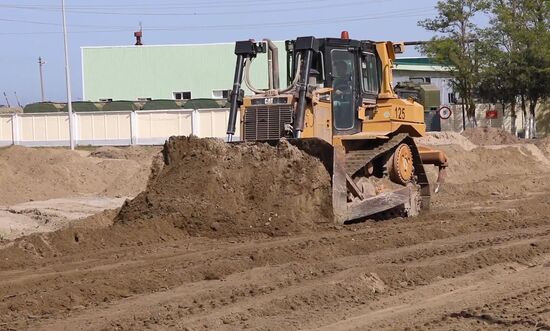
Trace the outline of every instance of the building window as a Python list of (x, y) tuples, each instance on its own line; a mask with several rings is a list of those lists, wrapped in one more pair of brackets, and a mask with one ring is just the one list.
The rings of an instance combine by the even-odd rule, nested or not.
[(176, 100), (186, 100), (191, 99), (191, 92), (189, 91), (184, 91), (180, 92), (173, 92), (173, 98)]
[(455, 93), (448, 93), (448, 102), (452, 104), (457, 104), (457, 100), (456, 95)]
[(231, 92), (231, 90), (224, 89), (226, 90), (213, 90), (212, 93), (212, 98), (217, 99), (228, 99)]
[(412, 82), (416, 83), (421, 84), (425, 82), (423, 77), (411, 77), (408, 79)]
[(410, 81), (421, 84), (424, 83), (431, 83), (431, 77), (410, 77)]

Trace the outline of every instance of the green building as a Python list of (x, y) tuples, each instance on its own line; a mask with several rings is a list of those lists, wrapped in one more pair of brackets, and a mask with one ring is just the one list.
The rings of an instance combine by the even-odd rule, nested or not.
[[(234, 42), (214, 44), (162, 45), (85, 47), (81, 49), (82, 62), (83, 100), (95, 102), (113, 100), (143, 101), (149, 99), (164, 99), (181, 100), (203, 98), (226, 99), (232, 86), (235, 67)], [(397, 59), (393, 71), (394, 75), (393, 84), (409, 81), (434, 84), (441, 90), (441, 102), (445, 104), (451, 103), (454, 95), (449, 87), (450, 75), (447, 68), (435, 64), (423, 57)], [(257, 88), (267, 88), (267, 54), (260, 54), (251, 66), (251, 82)], [(280, 86), (286, 86), (286, 53), (283, 41), (275, 42), (278, 48), (280, 71)], [(243, 80), (243, 87), (247, 93), (251, 93), (246, 87)]]
[[(120, 46), (90, 47), (81, 48), (82, 68), (83, 100), (95, 101), (106, 100), (187, 99), (205, 98), (226, 99), (232, 86), (235, 67), (234, 43), (222, 43), (220, 44)], [(267, 54), (260, 54), (251, 66), (251, 81), (255, 88), (267, 88)], [(280, 69), (280, 86), (286, 86), (286, 63), (284, 42), (275, 42), (278, 48)]]

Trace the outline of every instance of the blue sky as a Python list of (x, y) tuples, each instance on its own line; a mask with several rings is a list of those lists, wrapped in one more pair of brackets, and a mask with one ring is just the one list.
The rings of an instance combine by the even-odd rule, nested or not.
[[(353, 39), (390, 40), (396, 41), (429, 39), (433, 34), (417, 26), (418, 20), (428, 17), (434, 17), (436, 0), (304, 0), (300, 1), (292, 0), (186, 0), (182, 1), (170, 0), (151, 1), (139, 0), (105, 1), (66, 0), (73, 99), (80, 100), (82, 96), (81, 79), (80, 46), (126, 45), (134, 43), (133, 32), (139, 29), (139, 23), (143, 26), (143, 44), (171, 44), (233, 42), (237, 40), (269, 38), (273, 40), (293, 39), (298, 36), (337, 37), (341, 30), (348, 30)], [(0, 36), (2, 43), (0, 54), (0, 94), (5, 91), (12, 105), (16, 104), (14, 92), (18, 94), (22, 104), (40, 101), (40, 92), (38, 62), (39, 55), (45, 60), (44, 73), (46, 99), (54, 101), (66, 100), (64, 73), (63, 40), (61, 21), (61, 1), (35, 1), (0, 0)], [(413, 49), (404, 56), (418, 55)], [(0, 104), (6, 104), (2, 94)]]

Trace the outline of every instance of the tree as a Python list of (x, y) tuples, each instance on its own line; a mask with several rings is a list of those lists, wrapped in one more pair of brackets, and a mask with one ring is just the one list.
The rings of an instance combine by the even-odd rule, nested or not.
[(529, 101), (529, 111), (528, 120), (526, 124), (526, 138), (532, 138), (536, 137), (535, 111), (538, 103), (542, 100), (550, 97), (550, 2), (547, 0), (521, 0), (521, 10), (518, 21), (522, 23), (513, 34), (519, 49), (519, 58), (515, 60), (522, 62), (520, 73), (521, 74), (525, 98)]
[(509, 64), (506, 58), (495, 58), (490, 67), (484, 68), (481, 73), (480, 83), (478, 90), (478, 95), (481, 100), (485, 102), (501, 105), (503, 111), (502, 116), (506, 115), (505, 111), (510, 104), (511, 132), (515, 134), (516, 130), (516, 114), (515, 110), (516, 98), (517, 93), (516, 93), (512, 75), (510, 72), (504, 72), (504, 68), (507, 68)]
[[(487, 65), (483, 68), (481, 88), (482, 95), (486, 98), (492, 95), (505, 102), (509, 101), (511, 105), (512, 119), (512, 132), (515, 133), (515, 102), (519, 98), (525, 121), (526, 138), (531, 138), (535, 137), (535, 110), (538, 103), (548, 97), (550, 92), (550, 3), (546, 0), (492, 0), (491, 5), (491, 16), (490, 26), (485, 32), (485, 45), (492, 45), (491, 50), (485, 54), (484, 60)], [(527, 103), (529, 107), (529, 113), (527, 113)]]
[[(516, 109), (517, 97), (520, 93), (520, 82), (518, 78), (518, 65), (516, 60), (517, 56), (512, 56), (515, 52), (514, 42), (510, 32), (499, 17), (493, 15), (490, 22), (490, 27), (483, 30), (481, 34), (481, 45), (483, 54), (481, 68), (481, 73), (478, 94), (482, 101), (493, 103), (501, 103), (503, 111), (503, 116), (505, 116), (505, 110), (510, 104), (511, 131), (514, 135), (516, 132)], [(492, 3), (491, 9), (494, 11), (497, 2), (501, 3), (508, 0), (498, 0)], [(509, 0), (511, 2), (517, 2), (517, 0)]]
[(488, 10), (488, 2), (484, 0), (449, 0), (447, 1), (438, 1), (437, 5), (438, 15), (432, 19), (426, 19), (419, 22), (420, 26), (439, 34), (423, 47), (423, 52), (440, 63), (448, 66), (452, 76), (451, 85), (459, 94), (465, 107), (469, 122), (472, 127), (478, 126), (475, 119), (475, 92), (478, 88), (481, 77), (479, 70), (482, 54), (478, 45), (481, 31), (474, 22), (476, 15)]

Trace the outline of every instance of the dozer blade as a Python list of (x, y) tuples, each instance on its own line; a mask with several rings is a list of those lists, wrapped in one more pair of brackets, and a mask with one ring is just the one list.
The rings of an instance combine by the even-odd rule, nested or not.
[(348, 201), (348, 193), (349, 189), (358, 190), (350, 176), (346, 172), (346, 152), (343, 146), (333, 146), (324, 140), (316, 138), (302, 138), (300, 139), (288, 139), (290, 143), (305, 152), (320, 159), (331, 176), (332, 180), (332, 200), (334, 216), (337, 223), (342, 223), (363, 218), (389, 210), (401, 206), (412, 209), (410, 205), (414, 203), (415, 199), (420, 199), (418, 188), (414, 185), (408, 185), (392, 191), (380, 193), (374, 196), (362, 199), (361, 201), (351, 202)]
[[(356, 193), (361, 194), (350, 176), (346, 171), (346, 152), (343, 146), (334, 146), (324, 140), (317, 138), (301, 138), (297, 139), (287, 139), (288, 143), (298, 148), (308, 154), (320, 160), (331, 177), (332, 191), (332, 195), (331, 199), (335, 223), (341, 223), (360, 219), (399, 207), (409, 208), (414, 203), (415, 199), (420, 199), (420, 194), (417, 185), (412, 185), (402, 186), (394, 190), (380, 193), (373, 196), (365, 197), (358, 201), (350, 202), (348, 198), (350, 190)], [(273, 146), (277, 146), (281, 140), (262, 140), (255, 143), (267, 143)], [(395, 142), (394, 146), (403, 141), (402, 137)], [(390, 146), (387, 150), (391, 150)]]

